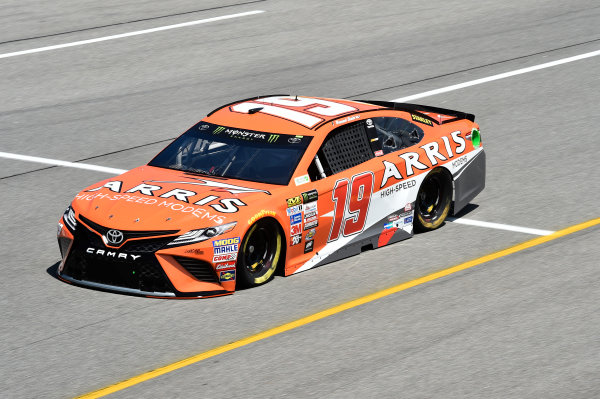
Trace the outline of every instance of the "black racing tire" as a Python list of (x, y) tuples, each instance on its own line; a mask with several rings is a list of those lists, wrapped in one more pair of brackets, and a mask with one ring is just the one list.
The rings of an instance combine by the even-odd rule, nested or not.
[(450, 210), (453, 190), (452, 179), (448, 171), (442, 168), (435, 168), (426, 176), (419, 189), (416, 200), (414, 220), (414, 228), (415, 232), (424, 232), (436, 229), (443, 224)]
[(285, 241), (278, 224), (275, 220), (268, 218), (263, 218), (250, 227), (243, 239), (241, 245), (237, 263), (237, 282), (238, 286), (247, 288), (261, 285), (269, 281), (273, 276), (280, 262), (284, 262), (284, 245)]

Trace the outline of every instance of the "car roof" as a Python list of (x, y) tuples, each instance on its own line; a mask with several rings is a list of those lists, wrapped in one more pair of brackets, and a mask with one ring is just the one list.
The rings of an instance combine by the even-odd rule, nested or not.
[(267, 95), (237, 101), (220, 107), (211, 112), (203, 120), (207, 122), (233, 127), (259, 131), (314, 136), (319, 128), (332, 121), (368, 111), (384, 109), (388, 107), (357, 101), (316, 97), (281, 95)]

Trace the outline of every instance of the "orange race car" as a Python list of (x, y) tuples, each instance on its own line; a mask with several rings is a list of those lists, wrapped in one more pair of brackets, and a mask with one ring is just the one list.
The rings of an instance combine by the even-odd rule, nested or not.
[(485, 187), (485, 158), (478, 126), (471, 114), (421, 105), (373, 101), (357, 101), (275, 95), (238, 101), (218, 108), (174, 141), (147, 164), (98, 183), (80, 192), (59, 221), (58, 238), (62, 259), (57, 274), (67, 282), (101, 289), (155, 297), (204, 297), (231, 294), (239, 286), (257, 286), (268, 281), (278, 269), (286, 276), (411, 237), (413, 232), (439, 228), (450, 212), (458, 212)]

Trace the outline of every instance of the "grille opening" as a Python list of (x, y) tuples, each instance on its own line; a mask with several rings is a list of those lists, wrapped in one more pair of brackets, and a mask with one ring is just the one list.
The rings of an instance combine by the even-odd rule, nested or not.
[(68, 258), (63, 273), (77, 280), (94, 282), (114, 286), (134, 289), (149, 292), (174, 292), (174, 289), (168, 280), (164, 272), (156, 260), (150, 259), (146, 259), (142, 261), (128, 261), (113, 259), (106, 259), (93, 255), (89, 255), (81, 250), (73, 251)]
[(371, 244), (368, 244), (361, 246), (361, 252), (370, 251), (368, 250), (373, 250), (373, 244), (369, 243)]

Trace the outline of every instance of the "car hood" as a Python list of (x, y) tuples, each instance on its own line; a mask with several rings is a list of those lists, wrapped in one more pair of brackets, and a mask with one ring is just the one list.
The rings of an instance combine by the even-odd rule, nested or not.
[(180, 171), (154, 167), (145, 165), (131, 170), (121, 175), (97, 183), (80, 192), (73, 201), (72, 205), (76, 213), (86, 219), (106, 227), (123, 230), (188, 230), (219, 225), (241, 220), (249, 220), (258, 210), (271, 208), (274, 191), (284, 188), (281, 186), (185, 173)]

